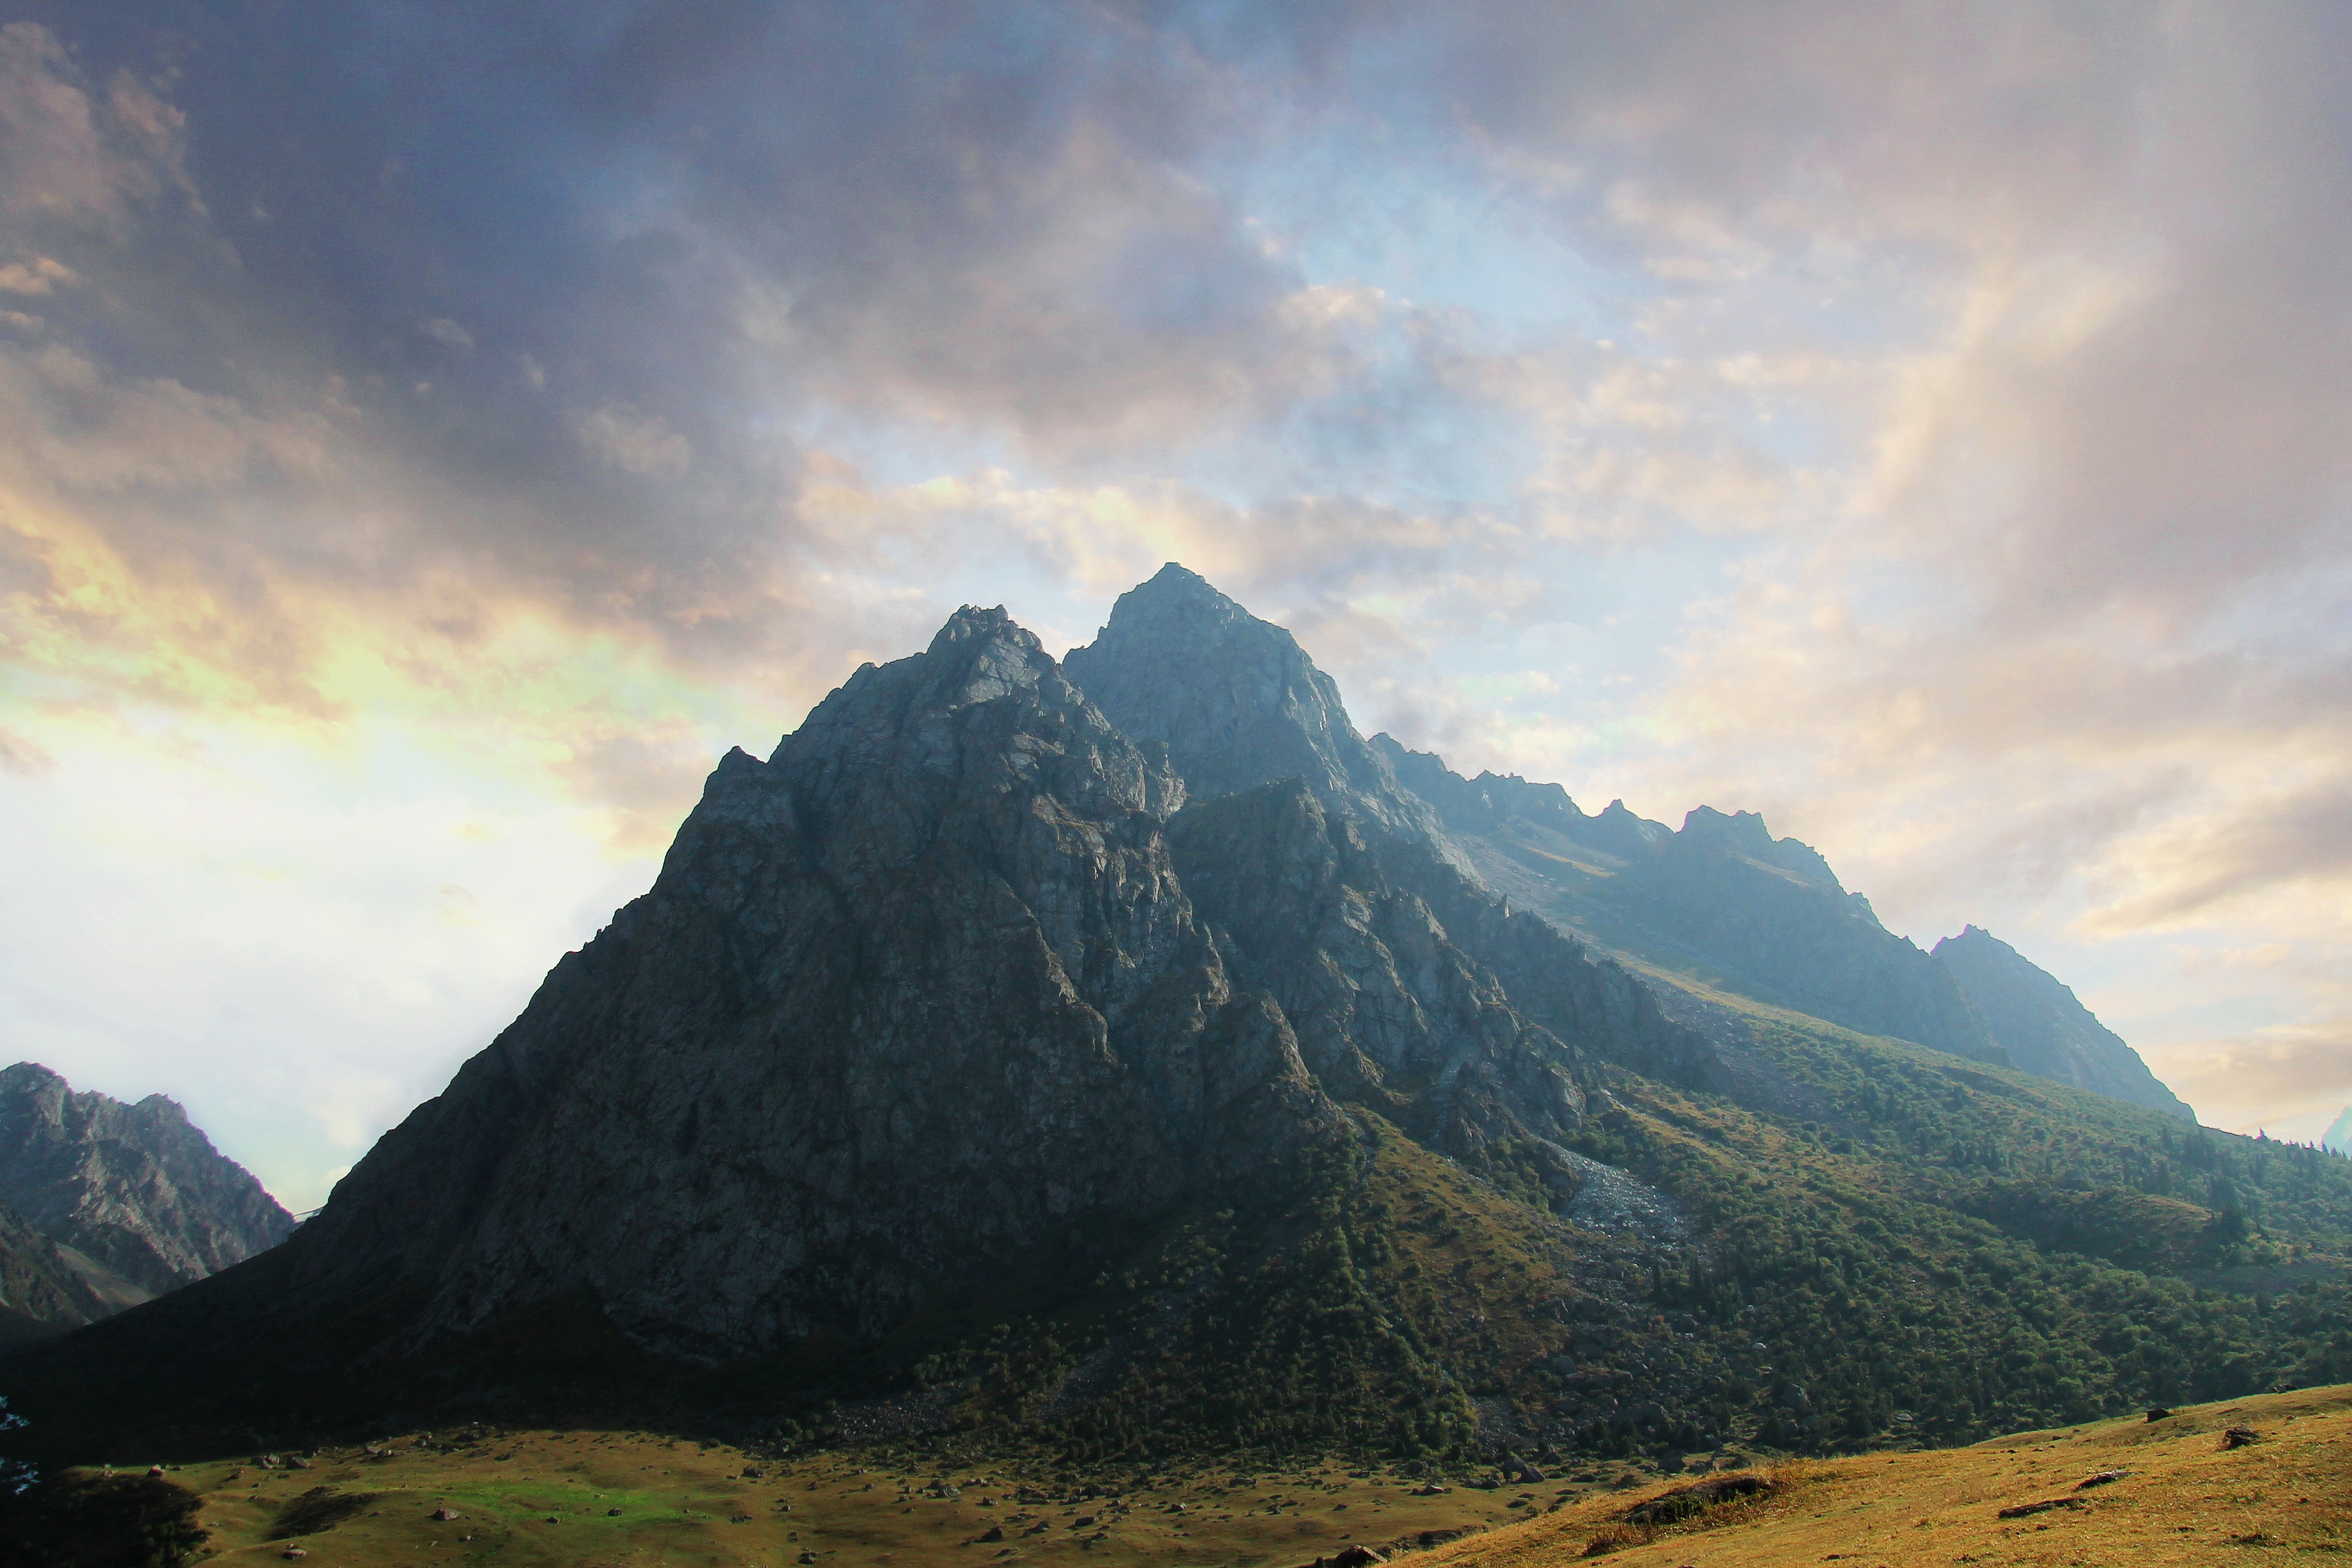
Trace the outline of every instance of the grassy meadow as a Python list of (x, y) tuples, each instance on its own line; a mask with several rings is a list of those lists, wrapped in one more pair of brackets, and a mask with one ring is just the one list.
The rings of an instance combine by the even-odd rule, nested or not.
[(171, 1468), (169, 1479), (201, 1495), (209, 1563), (278, 1562), (292, 1547), (319, 1567), (411, 1563), (458, 1564), (821, 1564), (930, 1568), (935, 1565), (1191, 1563), (1281, 1568), (1360, 1543), (1390, 1549), (1503, 1524), (1559, 1497), (1619, 1487), (1653, 1473), (1613, 1463), (1580, 1470), (1586, 1480), (1490, 1490), (1450, 1482), (1428, 1496), (1420, 1479), (1331, 1461), (1242, 1474), (1224, 1468), (1094, 1479), (1055, 1466), (946, 1464), (868, 1451), (762, 1462), (731, 1447), (639, 1433), (529, 1431), (500, 1434), (409, 1434), (359, 1449), (323, 1450), (303, 1469), (219, 1461)]
[[(1988, 1568), (2171, 1568), (2175, 1565), (2337, 1561), (2352, 1552), (2352, 1386), (2338, 1385), (2187, 1408), (2156, 1422), (2138, 1416), (1999, 1437), (1969, 1447), (1799, 1460), (1765, 1472), (1777, 1487), (1768, 1495), (1726, 1502), (1688, 1521), (1653, 1530), (1625, 1521), (1627, 1511), (1685, 1483), (1657, 1484), (1615, 1497), (1582, 1499), (1538, 1519), (1443, 1547), (1416, 1561), (1415, 1568), (1539, 1568), (1601, 1558), (1613, 1568), (1764, 1568), (1836, 1562), (1855, 1568), (1981, 1564)], [(2258, 1440), (2230, 1447), (2222, 1436), (2232, 1427), (2252, 1429)], [(2059, 1506), (2005, 1518), (2002, 1511), (2055, 1500)]]

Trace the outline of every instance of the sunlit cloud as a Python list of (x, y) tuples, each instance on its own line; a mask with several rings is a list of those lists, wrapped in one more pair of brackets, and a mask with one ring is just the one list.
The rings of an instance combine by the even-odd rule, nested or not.
[[(1629, 5), (1124, 8), (438, 10), (389, 27), (369, 8), (67, 15), (0, 27), (0, 778), (26, 859), (0, 916), (23, 1051), (121, 1093), (172, 1092), (299, 1205), (498, 1025), (552, 959), (636, 887), (726, 745), (761, 751), (856, 664), (915, 649), (957, 603), (1003, 601), (1057, 648), (1089, 638), (1118, 593), (1176, 558), (1298, 633), (1370, 729), (1672, 821), (1697, 803), (1763, 810), (1921, 941), (1983, 923), (2063, 975), (2214, 1119), (2305, 1116), (2339, 1096), (2352, 792), (2352, 331), (2345, 18), (2293, 5), (1905, 7), (1814, 3), (1695, 14)], [(132, 986), (100, 1006), (104, 963), (135, 950), (200, 1002)], [(414, 66), (439, 83), (430, 114), (383, 88)]]

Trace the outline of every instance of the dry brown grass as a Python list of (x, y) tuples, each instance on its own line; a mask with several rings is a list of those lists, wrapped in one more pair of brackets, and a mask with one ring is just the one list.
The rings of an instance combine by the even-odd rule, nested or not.
[[(2174, 1565), (2352, 1559), (2352, 1386), (2337, 1386), (2182, 1409), (2165, 1421), (2121, 1420), (2007, 1436), (1965, 1449), (1872, 1455), (1789, 1464), (1772, 1473), (1779, 1487), (1770, 1496), (1738, 1500), (1682, 1523), (1648, 1528), (1625, 1520), (1627, 1510), (1673, 1489), (1665, 1486), (1572, 1503), (1555, 1512), (1415, 1558), (1412, 1568), (1543, 1568), (1594, 1554), (1616, 1568), (1762, 1568), (1834, 1562), (1850, 1568), (1969, 1565), (2044, 1568), (2169, 1568)], [(2001, 1510), (2061, 1498), (2069, 1505), (2004, 1520)], [(2231, 1449), (2223, 1434), (2235, 1426), (2255, 1429), (2261, 1440)], [(2115, 1481), (2077, 1489), (2095, 1474), (2128, 1471)]]

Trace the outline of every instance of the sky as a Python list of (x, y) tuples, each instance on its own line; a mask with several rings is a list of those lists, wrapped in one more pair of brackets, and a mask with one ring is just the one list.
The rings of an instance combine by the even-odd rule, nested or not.
[(1004, 605), (1055, 651), (1090, 640), (1117, 595), (1176, 559), (1301, 637), (1367, 731), (1675, 824), (1696, 805), (1763, 812), (1923, 946), (1975, 922), (2059, 975), (2213, 1126), (2315, 1140), (2352, 1101), (2352, 9), (2333, 4), (1394, 3), (361, 3), (0, 5), (0, 1050), (123, 1099), (166, 1093), (298, 1212), (515, 1015), (550, 965), (639, 891), (720, 753), (767, 751), (857, 664), (916, 652), (959, 604)]

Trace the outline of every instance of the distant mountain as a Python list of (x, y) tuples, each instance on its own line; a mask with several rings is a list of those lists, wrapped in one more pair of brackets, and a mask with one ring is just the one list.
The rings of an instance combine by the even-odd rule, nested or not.
[(1989, 1023), (1994, 1037), (2023, 1069), (2195, 1122), (2195, 1113), (2153, 1076), (2138, 1054), (2098, 1021), (2067, 987), (1985, 931), (1969, 924), (1959, 936), (1941, 940), (1932, 955), (1953, 973), (1965, 994)]
[(293, 1220), (245, 1169), (220, 1154), (175, 1102), (158, 1094), (129, 1105), (95, 1091), (75, 1092), (62, 1076), (28, 1061), (0, 1071), (0, 1200), (58, 1247), (62, 1257), (115, 1310), (202, 1279), (283, 1241), (294, 1230)]
[(1695, 978), (1866, 1033), (1908, 1039), (1978, 1061), (2007, 1065), (2011, 1059), (1952, 976), (1915, 944), (1883, 929), (1865, 899), (1847, 892), (1820, 854), (1794, 839), (1773, 839), (1759, 816), (1697, 807), (1678, 833), (1633, 816), (1618, 802), (1598, 816), (1587, 816), (1559, 787), (1488, 774), (1465, 781), (1432, 754), (1412, 752), (1383, 734), (1372, 741), (1398, 777), (1434, 805), (1487, 884), (1607, 948), (1653, 965), (1659, 981)]
[(87, 1283), (49, 1239), (15, 1213), (0, 1205), (0, 1349), (22, 1343), (96, 1321), (113, 1310)]
[(2352, 1155), (2352, 1107), (2347, 1107), (2321, 1138), (2322, 1146), (2338, 1152)]
[(1059, 665), (1002, 610), (960, 609), (920, 654), (859, 669), (761, 760), (721, 758), (648, 891), (552, 969), (520, 1016), (370, 1152), (286, 1245), (81, 1332), (0, 1357), (0, 1388), (60, 1457), (208, 1443), (226, 1452), (419, 1410), (715, 1426), (776, 1447), (884, 1430), (1050, 1446), (1074, 1464), (1201, 1452), (1675, 1454), (1727, 1438), (1817, 1450), (1895, 1432), (1941, 1442), (2139, 1403), (2215, 1397), (2326, 1371), (2347, 1304), (2352, 1169), (2317, 1152), (2235, 1139), (2014, 1068), (1944, 964), (1884, 931), (1814, 854), (1745, 817), (1696, 812), (1679, 834), (1516, 780), (1406, 786), (1422, 763), (1366, 742), (1297, 641), (1174, 566), (1122, 598), (1097, 642)]

